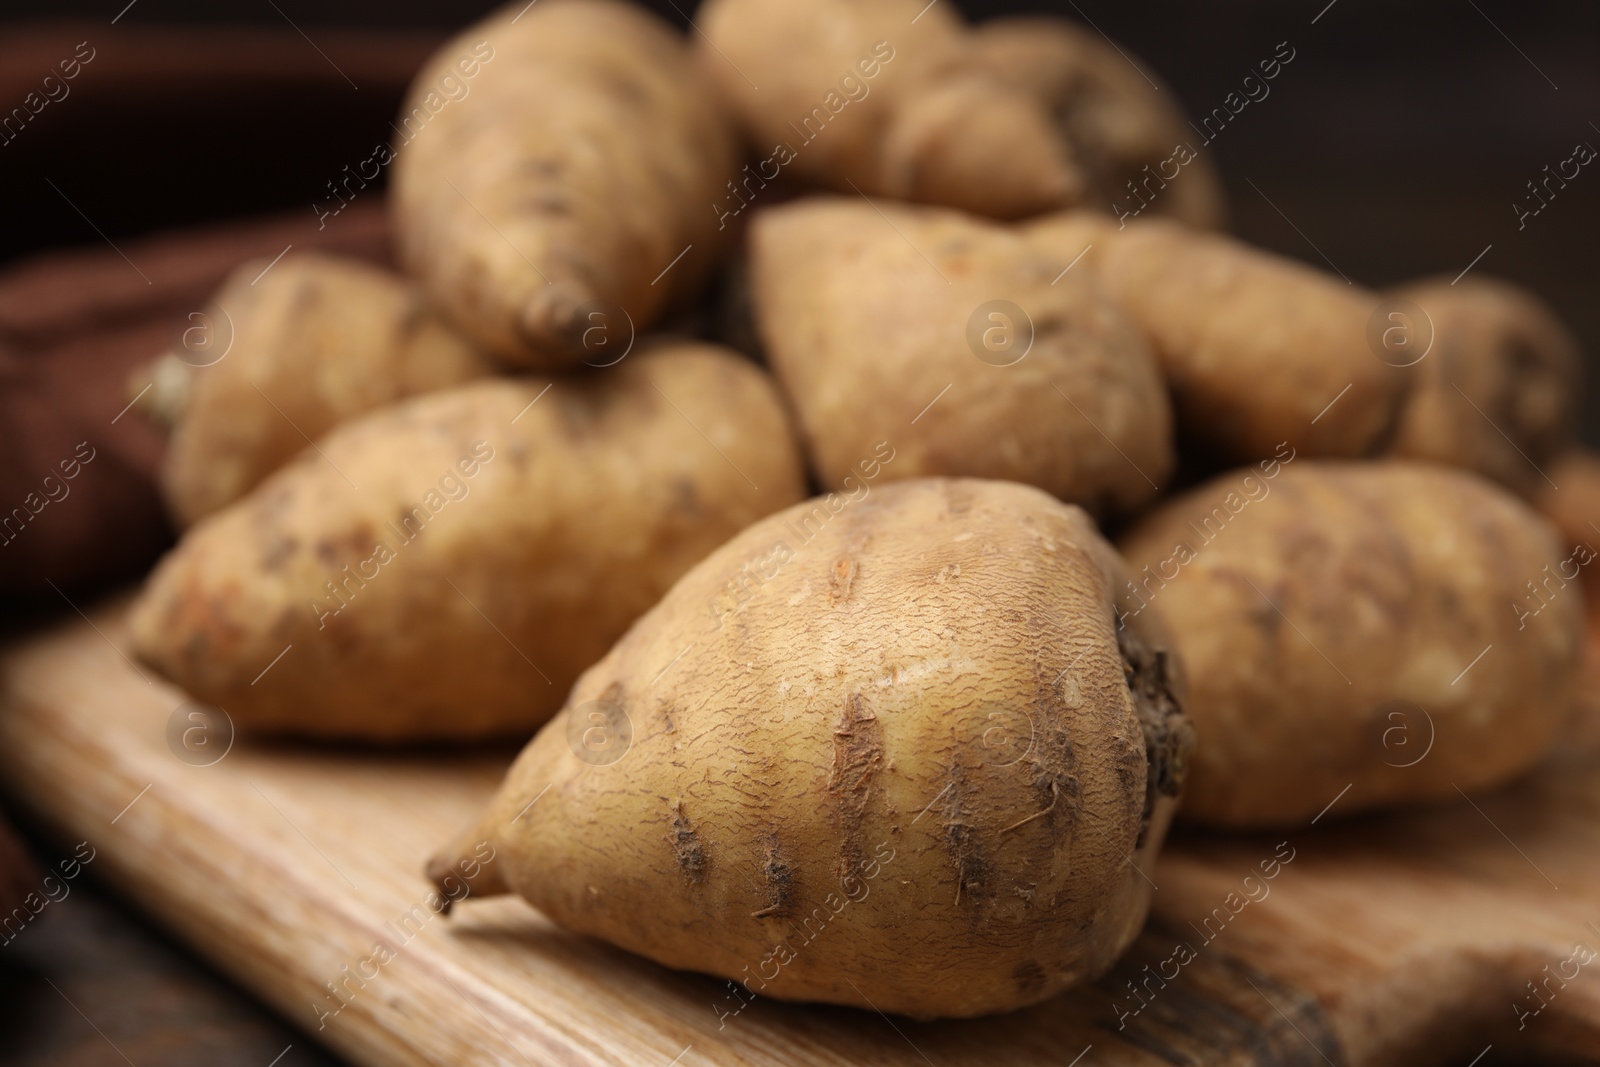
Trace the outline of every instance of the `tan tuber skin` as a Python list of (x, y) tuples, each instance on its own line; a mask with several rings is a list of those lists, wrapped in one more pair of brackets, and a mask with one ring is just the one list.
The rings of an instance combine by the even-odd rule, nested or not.
[(595, 327), (619, 335), (642, 334), (674, 300), (694, 292), (717, 260), (718, 228), (711, 207), (736, 169), (734, 136), (678, 35), (638, 5), (620, 0), (543, 0), (535, 6), (513, 3), (444, 46), (418, 75), (400, 120), (409, 139), (399, 150), (394, 173), (394, 218), (401, 259), (457, 328), (509, 365), (545, 370), (571, 368), (596, 354), (587, 340)]
[(273, 265), (264, 260), (242, 264), (215, 295), (206, 313), (212, 321), (193, 325), (195, 344), (180, 344), (160, 361), (156, 376), (160, 418), (173, 427), (161, 475), (166, 507), (180, 528), (188, 526), (241, 497), (321, 435), (342, 422), (403, 398), (452, 386), (492, 373), (492, 364), (428, 311), (405, 280), (357, 260), (314, 253), (290, 253)]
[(779, 171), (846, 193), (937, 203), (999, 218), (1018, 218), (1077, 202), (1084, 194), (1084, 174), (1043, 103), (1025, 90), (1007, 85), (974, 62), (967, 30), (949, 4), (927, 6), (920, 0), (814, 0), (803, 5), (780, 0), (707, 0), (696, 17), (703, 35), (695, 41), (700, 64), (741, 124), (751, 149), (764, 163), (747, 168), (729, 197), (754, 198)]
[[(824, 498), (800, 504), (747, 529), (691, 570), (574, 688), (566, 707), (525, 749), (482, 819), (428, 868), (441, 886), (465, 869), (474, 895), (519, 892), (554, 921), (664, 963), (742, 983), (727, 1012), (754, 996), (855, 1005), (923, 1017), (986, 1015), (1030, 1004), (1102, 974), (1141, 929), (1150, 896), (1149, 874), (1180, 787), (1191, 740), (1167, 638), (1152, 614), (1119, 632), (1113, 600), (1127, 575), (1085, 512), (1018, 484), (954, 478), (869, 485), (835, 510)], [(487, 843), (494, 850), (491, 864), (466, 863)]]
[[(1131, 323), (1105, 298), (1091, 265), (1069, 265), (1079, 249), (1064, 250), (1039, 223), (1007, 226), (937, 208), (866, 204), (857, 199), (815, 198), (761, 213), (750, 237), (757, 323), (770, 361), (798, 414), (813, 466), (824, 487), (837, 489), (877, 441), (889, 441), (898, 456), (885, 472), (896, 479), (937, 475), (995, 478), (1031, 484), (1101, 515), (1126, 512), (1154, 496), (1173, 466), (1171, 415), (1165, 388), (1149, 347)], [(983, 312), (995, 300), (1008, 300), (1023, 312), (1021, 320), (1012, 311)], [(1029, 322), (1033, 332), (1031, 349), (1023, 346)]]
[[(1219, 179), (1207, 156), (1176, 152), (1194, 140), (1182, 113), (1168, 103), (1171, 91), (1163, 93), (1110, 42), (1066, 19), (1040, 15), (990, 19), (974, 27), (970, 35), (974, 62), (999, 81), (1045, 102), (1062, 136), (1073, 148), (1072, 156), (1088, 172), (1083, 206), (1100, 211), (1119, 203), (1140, 204), (1150, 195), (1150, 210), (1199, 228), (1221, 228), (1225, 218), (1225, 200)], [(1144, 196), (1129, 190), (1130, 181)]]
[[(1573, 448), (1558, 456), (1544, 468), (1550, 482), (1539, 482), (1543, 490), (1535, 494), (1534, 504), (1557, 528), (1569, 553), (1580, 546), (1600, 553), (1600, 455), (1586, 448)], [(1580, 580), (1586, 592), (1591, 616), (1600, 620), (1600, 568), (1599, 559), (1580, 564)]]
[(1508, 282), (1476, 276), (1458, 280), (1434, 279), (1399, 287), (1392, 295), (1411, 301), (1425, 313), (1424, 323), (1396, 323), (1418, 342), (1431, 329), (1432, 348), (1405, 372), (1414, 379), (1389, 452), (1396, 457), (1439, 461), (1471, 469), (1527, 495), (1549, 488), (1542, 470), (1569, 441), (1581, 387), (1581, 362), (1577, 340), (1548, 306), (1533, 294)]
[(1038, 222), (1040, 236), (1053, 242), (1058, 254), (1069, 258), (1092, 245), (1085, 261), (1099, 266), (1105, 289), (1150, 340), (1171, 390), (1181, 437), (1224, 459), (1251, 462), (1272, 454), (1279, 443), (1290, 440), (1303, 455), (1342, 458), (1371, 456), (1381, 449), (1395, 424), (1409, 381), (1403, 371), (1381, 361), (1367, 344), (1367, 324), (1381, 298), (1298, 262), (1251, 247), (1226, 236), (1199, 232), (1167, 220), (1138, 220), (1123, 227), (1088, 213), (1069, 213)]
[(1319, 463), (1304, 458), (1229, 473), (1162, 505), (1128, 531), (1119, 544), (1137, 578), (1129, 593), (1130, 624), (1158, 611), (1168, 623), (1188, 673), (1190, 711), (1201, 739), (1183, 809), (1184, 818), (1228, 828), (1307, 824), (1338, 797), (1335, 815), (1400, 803), (1447, 800), (1508, 781), (1537, 763), (1566, 717), (1585, 634), (1582, 595), (1559, 579), (1543, 584), (1570, 554), (1548, 523), (1507, 491), (1464, 471), (1415, 463)]
[(694, 563), (744, 526), (804, 496), (803, 469), (780, 397), (766, 376), (749, 362), (713, 345), (681, 344), (639, 353), (603, 373), (553, 380), (487, 380), (408, 401), (347, 423), (246, 497), (194, 527), (156, 570), (133, 609), (130, 626), (137, 655), (197, 698), (222, 707), (243, 730), (390, 742), (525, 735), (559, 708), (573, 680)]

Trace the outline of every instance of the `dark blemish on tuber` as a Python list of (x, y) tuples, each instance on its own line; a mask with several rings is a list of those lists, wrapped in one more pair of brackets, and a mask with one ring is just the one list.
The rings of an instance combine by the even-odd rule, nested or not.
[(565, 169), (566, 163), (560, 157), (552, 157), (527, 158), (522, 162), (520, 168), (526, 176), (537, 179), (552, 180), (559, 178)]
[(696, 832), (682, 809), (682, 800), (677, 800), (672, 803), (673, 820), (669, 838), (679, 870), (690, 884), (700, 884), (704, 880), (707, 863), (706, 855)]
[(857, 561), (850, 558), (840, 558), (834, 562), (831, 570), (829, 596), (831, 604), (836, 604), (848, 598), (859, 569)]
[(321, 283), (309, 278), (301, 278), (295, 288), (282, 321), (293, 322), (310, 315), (322, 301)]
[(652, 101), (652, 94), (641, 82), (624, 74), (614, 73), (604, 79), (607, 88), (611, 90), (615, 96), (634, 110), (647, 111)]
[(762, 876), (770, 894), (767, 906), (751, 914), (753, 918), (788, 918), (792, 912), (796, 886), (794, 873), (783, 856), (778, 840), (775, 835), (769, 835), (766, 842), (762, 872)]
[(971, 510), (973, 494), (971, 488), (954, 479), (941, 480), (940, 488), (944, 497), (946, 513), (955, 516), (964, 515)]
[[(1069, 713), (1060, 683), (1053, 685), (1036, 685), (1035, 712), (1031, 719), (1033, 732), (1025, 759), (1041, 807), (1035, 814), (1006, 828), (1007, 832), (1032, 820), (1048, 817), (1053, 840), (1058, 842), (1075, 828), (1081, 805), (1081, 784), (1076, 775), (1076, 753), (1065, 725), (1069, 718)], [(1064, 812), (1065, 818), (1057, 818), (1057, 811)]]
[(1171, 686), (1170, 667), (1166, 650), (1152, 648), (1129, 628), (1122, 628), (1117, 633), (1124, 664), (1125, 678), (1144, 737), (1148, 769), (1145, 800), (1136, 848), (1144, 844), (1158, 796), (1178, 797), (1187, 771), (1187, 758), (1194, 745), (1192, 726), (1184, 715)]
[(975, 905), (982, 900), (984, 886), (988, 875), (988, 864), (975, 828), (966, 822), (967, 814), (963, 800), (965, 777), (963, 769), (958, 764), (952, 767), (950, 786), (947, 790), (943, 821), (946, 849), (956, 870), (957, 885), (955, 902), (958, 906), (965, 898)]
[(1046, 975), (1040, 964), (1035, 961), (1030, 960), (1019, 964), (1013, 969), (1012, 976), (1020, 993), (1026, 996), (1033, 996), (1044, 988), (1046, 980)]
[(395, 340), (398, 345), (403, 346), (412, 340), (420, 328), (430, 317), (427, 307), (420, 299), (412, 299), (407, 304), (395, 327)]
[(550, 192), (539, 192), (523, 198), (516, 205), (528, 213), (555, 218), (564, 218), (572, 213), (571, 201), (563, 195)]
[(681, 477), (674, 479), (672, 486), (672, 507), (674, 512), (692, 521), (702, 519), (703, 509), (695, 483), (692, 479)]
[(1053, 314), (1039, 316), (1033, 323), (1033, 332), (1035, 341), (1066, 332), (1069, 326), (1060, 315)]
[(873, 776), (883, 758), (881, 726), (876, 716), (864, 708), (860, 693), (853, 693), (846, 702), (834, 731), (834, 748), (827, 789), (835, 804), (835, 822), (840, 844), (836, 873), (840, 878), (858, 871), (866, 852), (863, 825), (867, 805), (871, 796)]
[(959, 905), (964, 898), (976, 905), (982, 900), (984, 886), (988, 872), (988, 866), (973, 828), (964, 823), (952, 823), (946, 826), (947, 838), (947, 847), (955, 864), (957, 873), (957, 889), (955, 901)]
[(260, 562), (263, 569), (269, 572), (277, 572), (287, 560), (291, 558), (301, 545), (298, 539), (275, 533), (269, 535), (262, 547)]

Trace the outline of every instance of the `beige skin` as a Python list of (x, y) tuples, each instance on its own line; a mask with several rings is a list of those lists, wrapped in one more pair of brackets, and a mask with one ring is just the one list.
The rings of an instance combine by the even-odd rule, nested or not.
[[(482, 820), (429, 866), (441, 885), (492, 846), (493, 863), (465, 870), (475, 895), (518, 892), (554, 921), (662, 962), (747, 984), (740, 996), (833, 1002), (928, 1018), (996, 1013), (1032, 1003), (1102, 974), (1143, 925), (1151, 872), (1192, 744), (1168, 640), (1152, 615), (1118, 633), (1112, 603), (1124, 569), (1085, 513), (1026, 486), (977, 480), (931, 479), (874, 486), (834, 512), (823, 499), (798, 505), (746, 530), (693, 569), (575, 686), (566, 708), (524, 750)], [(632, 738), (585, 725), (624, 721)], [(598, 700), (622, 710), (590, 718)], [(612, 763), (595, 757), (618, 743)]]
[(1431, 327), (1432, 349), (1406, 371), (1414, 380), (1389, 452), (1394, 456), (1443, 462), (1471, 469), (1527, 495), (1549, 488), (1543, 469), (1568, 442), (1581, 389), (1581, 360), (1577, 340), (1544, 301), (1511, 283), (1477, 276), (1452, 281), (1440, 278), (1400, 287), (1391, 295), (1413, 302), (1426, 316), (1418, 323), (1395, 322), (1421, 342)]
[(185, 528), (241, 497), (321, 435), (343, 421), (403, 398), (453, 386), (492, 373), (493, 365), (425, 308), (415, 290), (401, 278), (357, 260), (314, 253), (289, 253), (268, 269), (268, 260), (252, 261), (237, 269), (210, 302), (210, 326), (198, 319), (159, 364), (161, 414), (171, 422), (172, 432), (161, 475), (164, 499), (177, 525)]
[(1181, 437), (1224, 460), (1252, 462), (1273, 454), (1279, 443), (1288, 440), (1304, 455), (1343, 458), (1370, 456), (1382, 447), (1394, 425), (1410, 378), (1376, 357), (1366, 340), (1367, 323), (1380, 297), (1290, 259), (1255, 249), (1227, 236), (1198, 232), (1171, 221), (1139, 219), (1123, 227), (1089, 213), (1068, 213), (1039, 222), (1060, 255), (1070, 257), (1092, 244), (1085, 261), (1099, 265), (1105, 289), (1151, 341), (1171, 390)]
[(682, 344), (635, 355), (605, 372), (553, 381), (488, 380), (405, 402), (340, 427), (250, 495), (193, 528), (155, 571), (131, 612), (135, 652), (196, 698), (219, 705), (245, 730), (391, 742), (525, 735), (559, 708), (572, 682), (689, 567), (736, 531), (804, 495), (803, 469), (780, 398), (765, 374), (746, 361), (710, 345)]
[[(1150, 212), (1170, 216), (1198, 228), (1220, 228), (1225, 220), (1225, 201), (1220, 182), (1208, 156), (1201, 154), (1180, 164), (1173, 156), (1179, 145), (1194, 145), (1195, 139), (1182, 114), (1170, 104), (1171, 90), (1158, 89), (1124, 55), (1097, 34), (1066, 19), (1042, 16), (991, 19), (974, 27), (970, 36), (973, 61), (995, 78), (1046, 103), (1058, 129), (1087, 173), (1084, 207), (1138, 210), (1142, 196), (1150, 200)], [(1127, 188), (1131, 180), (1139, 190), (1138, 196)]]
[[(642, 333), (676, 300), (695, 291), (715, 263), (720, 243), (712, 207), (736, 169), (733, 132), (700, 78), (680, 37), (640, 6), (620, 0), (544, 0), (531, 8), (514, 3), (444, 46), (418, 75), (402, 116), (394, 174), (395, 229), (402, 260), (459, 330), (508, 364), (539, 369), (570, 368), (596, 355), (588, 341), (595, 326), (619, 334)], [(597, 320), (587, 313), (597, 300), (613, 308)]]
[[(1150, 350), (1132, 324), (1105, 298), (1092, 266), (1069, 265), (1079, 249), (1065, 249), (1037, 225), (1003, 226), (950, 211), (828, 198), (772, 209), (757, 218), (751, 240), (756, 317), (768, 358), (798, 413), (815, 471), (824, 486), (836, 490), (877, 441), (889, 441), (898, 455), (886, 471), (892, 479), (937, 475), (995, 478), (1031, 484), (1101, 515), (1124, 512), (1153, 497), (1173, 466), (1171, 416), (1166, 392)], [(1033, 347), (1013, 363), (1026, 324), (976, 313), (998, 298), (1013, 302), (1033, 324)], [(991, 362), (976, 355), (968, 328), (977, 314), (977, 344)]]
[(699, 62), (740, 124), (754, 156), (774, 164), (752, 168), (757, 180), (739, 190), (744, 199), (759, 198), (763, 180), (780, 172), (843, 192), (943, 204), (999, 218), (1016, 218), (1077, 202), (1084, 193), (1084, 172), (1053, 124), (1045, 104), (1023, 89), (1008, 86), (972, 60), (968, 31), (949, 4), (926, 6), (922, 0), (821, 0), (803, 5), (777, 0), (708, 0), (697, 13)]
[(1234, 471), (1162, 505), (1120, 539), (1138, 588), (1124, 590), (1129, 623), (1158, 611), (1171, 627), (1191, 684), (1189, 710), (1200, 738), (1183, 817), (1223, 827), (1304, 826), (1338, 797), (1332, 817), (1395, 804), (1454, 799), (1508, 781), (1537, 763), (1567, 713), (1584, 634), (1583, 600), (1575, 589), (1548, 595), (1544, 607), (1527, 592), (1567, 556), (1550, 525), (1515, 497), (1479, 477), (1440, 466), (1395, 462), (1376, 464), (1319, 463), (1299, 457), (1290, 464)]
[[(1586, 448), (1572, 448), (1562, 453), (1545, 467), (1550, 482), (1540, 481), (1541, 490), (1534, 495), (1534, 505), (1558, 528), (1567, 556), (1579, 545), (1600, 553), (1600, 455)], [(1579, 580), (1587, 592), (1591, 615), (1600, 620), (1600, 559), (1581, 564)]]

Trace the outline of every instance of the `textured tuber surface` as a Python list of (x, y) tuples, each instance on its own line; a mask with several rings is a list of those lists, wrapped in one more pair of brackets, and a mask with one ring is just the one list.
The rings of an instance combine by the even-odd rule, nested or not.
[(242, 264), (210, 301), (211, 323), (196, 322), (184, 336), (196, 338), (193, 347), (181, 343), (162, 360), (169, 395), (177, 394), (170, 439), (162, 472), (162, 489), (168, 509), (180, 526), (188, 526), (241, 497), (320, 436), (342, 422), (403, 398), (446, 388), (492, 373), (493, 365), (424, 307), (418, 293), (405, 280), (358, 260), (316, 253), (291, 253), (272, 265), (265, 259)]
[(780, 398), (765, 374), (742, 358), (709, 345), (681, 344), (635, 354), (611, 370), (551, 382), (491, 379), (401, 403), (344, 425), (243, 499), (194, 527), (155, 571), (134, 608), (130, 622), (137, 654), (196, 697), (224, 708), (242, 729), (388, 741), (526, 734), (559, 708), (573, 680), (692, 565), (744, 526), (804, 496), (803, 469)]
[[(805, 502), (750, 527), (694, 568), (575, 686), (567, 705), (522, 753), (482, 820), (460, 840), (493, 844), (496, 858), (473, 879), (474, 894), (519, 892), (555, 921), (667, 964), (727, 977), (757, 996), (849, 1004), (924, 1017), (984, 1015), (1039, 1001), (1104, 972), (1141, 929), (1151, 890), (1147, 879), (1181, 785), (1191, 740), (1169, 642), (1152, 614), (1119, 633), (1114, 598), (1127, 575), (1086, 514), (1024, 485), (963, 479), (927, 479), (876, 486), (853, 500)], [(430, 867), (436, 876), (464, 868), (449, 848)], [(630, 744), (607, 725), (628, 722)]]
[(826, 488), (848, 490), (852, 472), (878, 441), (887, 440), (897, 452), (886, 477), (960, 476), (1003, 479), (1030, 484), (1101, 515), (1125, 512), (1153, 497), (1173, 466), (1171, 410), (1163, 381), (1147, 343), (1126, 317), (1106, 299), (1092, 264), (1072, 263), (1082, 250), (1059, 243), (1048, 220), (1010, 227), (939, 208), (885, 205), (876, 210), (858, 199), (816, 198), (764, 212), (752, 227), (752, 269), (757, 322), (770, 362), (798, 414), (814, 470)]
[(1399, 803), (1443, 800), (1505, 782), (1537, 763), (1567, 714), (1585, 634), (1582, 591), (1559, 571), (1572, 550), (1540, 516), (1506, 491), (1469, 473), (1416, 463), (1321, 463), (1302, 461), (1226, 474), (1160, 506), (1119, 540), (1137, 584), (1127, 591), (1132, 622), (1158, 611), (1167, 620), (1188, 674), (1190, 713), (1201, 738), (1182, 812), (1186, 819), (1229, 827), (1306, 824), (1339, 797), (1337, 815)]
[(620, 0), (544, 0), (536, 5), (512, 4), (445, 45), (418, 75), (401, 116), (393, 205), (400, 259), (459, 330), (510, 365), (549, 370), (572, 367), (593, 356), (592, 330), (641, 335), (676, 298), (694, 292), (717, 260), (718, 229), (712, 208), (736, 170), (733, 132), (698, 73), (680, 36), (638, 5)]
[(1508, 282), (1475, 275), (1453, 283), (1441, 277), (1395, 289), (1393, 295), (1410, 300), (1423, 312), (1424, 322), (1409, 325), (1419, 344), (1425, 328), (1432, 346), (1404, 371), (1413, 379), (1389, 452), (1396, 457), (1441, 462), (1470, 469), (1529, 496), (1549, 485), (1541, 471), (1569, 441), (1582, 382), (1578, 342), (1549, 306), (1536, 296)]
[(1181, 439), (1228, 460), (1254, 461), (1273, 454), (1280, 442), (1289, 441), (1305, 455), (1348, 458), (1376, 455), (1392, 432), (1410, 381), (1403, 371), (1380, 360), (1369, 345), (1365, 330), (1381, 298), (1295, 261), (1258, 250), (1226, 236), (1201, 232), (1167, 220), (1138, 220), (1121, 227), (1090, 213), (1065, 213), (1036, 223), (1042, 239), (1048, 230), (1059, 255), (1071, 256), (1091, 246), (1083, 263), (1098, 266), (1106, 293), (1124, 310), (1152, 344), (1172, 394)]

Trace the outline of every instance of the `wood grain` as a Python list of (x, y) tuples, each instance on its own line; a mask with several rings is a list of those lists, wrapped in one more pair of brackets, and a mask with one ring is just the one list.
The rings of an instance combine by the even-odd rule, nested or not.
[[(739, 1012), (722, 982), (673, 972), (556, 928), (515, 898), (470, 903), (446, 921), (426, 910), (422, 858), (467, 822), (494, 787), (512, 752), (380, 753), (238, 743), (214, 766), (189, 766), (167, 748), (166, 723), (185, 697), (127, 660), (118, 604), (14, 646), (0, 657), (0, 780), (12, 801), (98, 852), (91, 870), (319, 1040), (357, 1063), (381, 1065), (506, 1064), (1036, 1064), (1128, 1065), (1403, 1064), (1465, 1062), (1482, 1049), (1568, 1059), (1600, 1057), (1600, 960), (1545, 994), (1549, 1005), (1518, 1030), (1514, 1005), (1540, 1006), (1525, 986), (1569, 958), (1577, 941), (1599, 948), (1600, 876), (1600, 759), (1574, 747), (1512, 790), (1430, 810), (1337, 823), (1337, 807), (1313, 830), (1265, 837), (1180, 835), (1162, 858), (1153, 924), (1114, 973), (1094, 986), (1006, 1017), (922, 1024), (863, 1011), (752, 1001)], [(1265, 883), (1259, 869), (1277, 853), (1293, 856)], [(363, 967), (381, 941), (395, 950), (393, 959)], [(1169, 981), (1176, 944), (1194, 951)], [(342, 1005), (327, 988), (344, 982)]]

